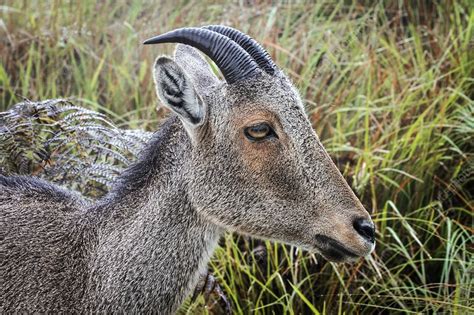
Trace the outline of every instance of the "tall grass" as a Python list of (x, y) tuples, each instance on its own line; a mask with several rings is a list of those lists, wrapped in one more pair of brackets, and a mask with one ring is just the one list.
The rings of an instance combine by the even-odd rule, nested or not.
[[(59, 97), (74, 97), (112, 118), (118, 124), (124, 127), (154, 129), (164, 113), (157, 111), (150, 73), (150, 66), (157, 54), (172, 53), (173, 45), (141, 46), (142, 39), (178, 27), (211, 24), (227, 24), (247, 32), (260, 41), (299, 88), (316, 131), (348, 181), (373, 215), (377, 228), (377, 248), (372, 256), (350, 265), (328, 263), (319, 257), (287, 246), (226, 235), (210, 264), (231, 301), (235, 314), (273, 314), (328, 313), (470, 313), (474, 312), (472, 273), (474, 269), (472, 228), (473, 198), (474, 90), (473, 4), (469, 1), (332, 1), (319, 1), (315, 4), (287, 1), (276, 4), (259, 1), (219, 4), (209, 1), (189, 1), (157, 4), (150, 1), (67, 1), (39, 2), (10, 0), (1, 6), (0, 36), (0, 111), (26, 98), (36, 100)], [(185, 313), (220, 312), (219, 305), (204, 309), (203, 300), (193, 303), (187, 301), (181, 311)]]

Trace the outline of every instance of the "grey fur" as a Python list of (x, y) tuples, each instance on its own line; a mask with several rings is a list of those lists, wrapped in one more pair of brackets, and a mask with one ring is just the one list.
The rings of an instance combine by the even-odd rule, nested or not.
[[(204, 270), (220, 236), (226, 230), (284, 242), (322, 253), (332, 260), (344, 260), (350, 257), (335, 254), (333, 248), (342, 245), (355, 256), (366, 256), (375, 246), (361, 237), (353, 228), (354, 219), (361, 217), (370, 220), (369, 215), (355, 196), (320, 143), (309, 122), (297, 92), (283, 73), (272, 76), (262, 73), (231, 86), (219, 81), (203, 58), (193, 48), (179, 45), (174, 60), (159, 58), (154, 69), (157, 91), (163, 101), (174, 113), (157, 132), (144, 150), (140, 159), (120, 176), (110, 193), (98, 202), (90, 204), (77, 195), (41, 180), (29, 177), (0, 177), (0, 213), (1, 265), (0, 312), (23, 311), (75, 311), (80, 312), (151, 311), (163, 314), (173, 313), (196, 284), (199, 274)], [(271, 124), (279, 137), (259, 143), (248, 142), (243, 133), (244, 126), (263, 120)]]

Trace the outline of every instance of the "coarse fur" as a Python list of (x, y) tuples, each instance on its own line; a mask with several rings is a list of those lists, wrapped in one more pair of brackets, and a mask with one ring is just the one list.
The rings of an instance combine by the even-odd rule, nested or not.
[[(354, 229), (354, 221), (362, 219), (370, 223), (370, 216), (353, 193), (320, 143), (309, 122), (298, 94), (286, 76), (280, 72), (274, 77), (260, 71), (254, 76), (230, 85), (220, 81), (197, 51), (189, 46), (179, 44), (174, 59), (159, 57), (154, 65), (154, 77), (158, 96), (173, 113), (154, 136), (143, 151), (140, 159), (120, 176), (111, 192), (96, 203), (88, 203), (79, 196), (47, 182), (30, 177), (0, 177), (0, 219), (1, 259), (0, 312), (25, 311), (127, 312), (150, 311), (162, 314), (174, 313), (196, 283), (199, 274), (204, 270), (220, 236), (226, 230), (284, 242), (320, 252), (330, 260), (341, 261), (369, 254), (375, 245)], [(244, 129), (262, 122), (269, 124), (277, 136), (261, 141), (248, 141)]]

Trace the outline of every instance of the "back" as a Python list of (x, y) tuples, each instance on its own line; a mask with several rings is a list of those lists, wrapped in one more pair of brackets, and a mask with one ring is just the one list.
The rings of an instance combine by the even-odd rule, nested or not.
[(42, 180), (36, 178), (16, 176), (7, 177), (0, 175), (0, 251), (3, 257), (0, 262), (1, 283), (0, 292), (0, 313), (16, 310), (29, 311), (60, 311), (59, 305), (68, 306), (69, 311), (77, 308), (82, 294), (81, 285), (87, 274), (85, 266), (84, 221), (81, 210), (87, 203), (80, 197), (66, 190)]

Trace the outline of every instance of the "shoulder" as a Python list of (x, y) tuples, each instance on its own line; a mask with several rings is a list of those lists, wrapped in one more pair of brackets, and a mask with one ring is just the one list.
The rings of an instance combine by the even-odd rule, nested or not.
[(21, 198), (22, 200), (31, 198), (38, 202), (41, 201), (46, 201), (52, 203), (66, 203), (78, 205), (86, 203), (81, 196), (68, 190), (49, 182), (36, 177), (24, 176), (8, 176), (0, 175), (0, 203), (6, 202), (9, 200), (17, 199)]

